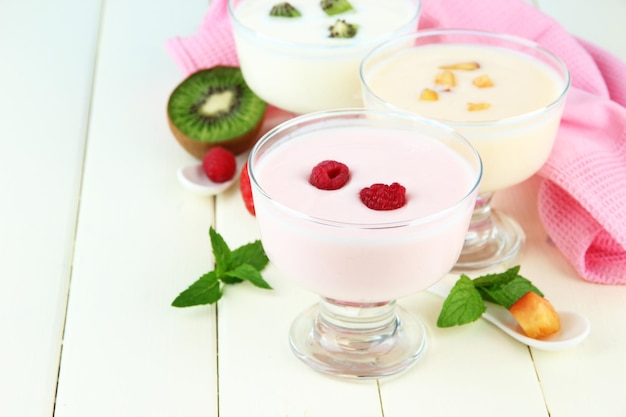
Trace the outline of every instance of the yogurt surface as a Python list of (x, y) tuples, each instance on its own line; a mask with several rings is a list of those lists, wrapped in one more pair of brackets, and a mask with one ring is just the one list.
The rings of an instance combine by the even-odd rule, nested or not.
[[(308, 216), (339, 222), (362, 224), (388, 223), (418, 219), (451, 207), (465, 197), (470, 188), (474, 175), (467, 163), (443, 144), (410, 131), (396, 131), (370, 127), (339, 127), (332, 129), (305, 133), (283, 145), (266, 157), (258, 168), (260, 184), (274, 201)], [(359, 194), (361, 189), (376, 183), (390, 184), (396, 181), (407, 188), (407, 205), (395, 210), (381, 211), (369, 209), (360, 201)], [(350, 179), (345, 186), (337, 190), (320, 190), (309, 183), (309, 176), (313, 167), (323, 160), (334, 160), (346, 164), (350, 170)]]
[[(321, 45), (334, 46), (352, 44), (381, 37), (396, 30), (400, 27), (409, 23), (416, 16), (416, 10), (414, 2), (406, 0), (350, 0), (353, 10), (329, 17), (320, 6), (319, 1), (295, 0), (288, 2), (302, 13), (300, 17), (288, 18), (270, 16), (269, 12), (278, 0), (255, 0), (242, 2), (236, 9), (237, 19), (244, 25), (261, 35), (270, 37), (282, 42), (295, 43), (305, 45)], [(335, 23), (337, 19), (343, 19), (352, 24), (357, 24), (359, 28), (356, 36), (352, 38), (329, 38), (329, 27)]]
[[(532, 112), (547, 106), (556, 101), (563, 89), (564, 82), (556, 72), (545, 64), (522, 54), (498, 47), (489, 47), (470, 45), (444, 44), (446, 45), (427, 45), (405, 49), (373, 68), (367, 77), (369, 88), (380, 98), (399, 107), (424, 116), (442, 121), (459, 123), (498, 121)], [(448, 70), (454, 74), (456, 85), (450, 88), (433, 83), (437, 74), (445, 71), (439, 67), (471, 62), (476, 63), (480, 66), (474, 70)], [(438, 101), (420, 100), (420, 93), (426, 87), (438, 92)], [(489, 87), (478, 87), (473, 84), (473, 80), (486, 74), (494, 84)], [(469, 102), (491, 104), (487, 109), (468, 111)]]

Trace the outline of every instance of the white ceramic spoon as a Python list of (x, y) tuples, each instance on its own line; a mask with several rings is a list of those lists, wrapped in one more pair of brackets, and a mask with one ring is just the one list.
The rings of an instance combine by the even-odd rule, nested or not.
[[(565, 311), (558, 311), (561, 323), (561, 330), (557, 333), (542, 339), (534, 339), (527, 336), (522, 333), (520, 328), (513, 316), (503, 307), (486, 302), (487, 310), (483, 313), (482, 318), (490, 322), (515, 339), (529, 346), (540, 350), (553, 351), (565, 349), (578, 344), (584, 340), (590, 332), (590, 323), (587, 318), (577, 313)], [(439, 282), (427, 290), (429, 292), (445, 299), (449, 294), (451, 287), (443, 282)]]
[(236, 156), (237, 168), (234, 176), (232, 179), (222, 183), (217, 183), (212, 181), (208, 178), (203, 170), (201, 162), (185, 166), (180, 167), (177, 172), (177, 177), (180, 183), (186, 188), (198, 194), (207, 196), (211, 195), (215, 195), (224, 191), (230, 187), (237, 179), (248, 156), (247, 152)]

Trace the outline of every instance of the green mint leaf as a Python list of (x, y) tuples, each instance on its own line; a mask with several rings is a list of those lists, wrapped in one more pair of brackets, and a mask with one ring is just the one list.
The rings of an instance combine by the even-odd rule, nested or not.
[(527, 293), (531, 291), (543, 296), (543, 294), (527, 279), (519, 275), (502, 285), (495, 285), (491, 287), (482, 287), (478, 288), (483, 298), (509, 309), (517, 300)]
[[(239, 279), (248, 281), (257, 287), (265, 289), (273, 289), (263, 278), (258, 270), (253, 266), (248, 264), (244, 264), (238, 266), (235, 268), (226, 272), (226, 277)], [(222, 281), (225, 280), (221, 277)]]
[(234, 267), (241, 265), (247, 264), (253, 267), (258, 271), (262, 271), (268, 264), (269, 260), (264, 250), (260, 240), (257, 240), (253, 242), (242, 246), (232, 251), (231, 256), (231, 262)]
[(482, 316), (486, 308), (480, 293), (475, 287), (472, 281), (468, 276), (463, 274), (459, 279), (444, 302), (439, 316), (437, 322), (437, 327), (450, 327), (465, 324), (475, 321)]
[(479, 288), (482, 287), (491, 287), (505, 284), (517, 277), (520, 269), (520, 265), (513, 267), (504, 272), (484, 275), (473, 280), (475, 287)]
[(201, 277), (184, 291), (172, 302), (172, 306), (177, 307), (187, 307), (214, 303), (220, 299), (222, 295), (222, 292), (215, 271), (211, 271)]
[(222, 296), (222, 284), (229, 285), (236, 284), (247, 281), (260, 288), (273, 289), (262, 277), (260, 271), (266, 267), (269, 261), (259, 240), (243, 245), (232, 252), (223, 238), (214, 228), (210, 227), (209, 233), (215, 262), (215, 269), (202, 276), (186, 290), (181, 293), (171, 304), (176, 307), (187, 307), (197, 305), (216, 303)]
[(224, 274), (223, 274), (219, 276), (219, 280), (223, 282), (224, 284), (233, 285), (238, 284), (244, 282), (244, 280), (239, 278), (234, 277), (229, 275), (229, 271), (225, 271)]
[(507, 284), (517, 277), (521, 266), (515, 266), (502, 273), (496, 273), (484, 275), (473, 280), (475, 286), (480, 292), (484, 301), (500, 304), (499, 299), (491, 297), (491, 292), (495, 289)]
[(209, 233), (213, 252), (215, 260), (215, 268), (218, 274), (219, 275), (223, 275), (224, 272), (231, 268), (232, 253), (230, 249), (221, 235), (212, 227), (210, 227)]

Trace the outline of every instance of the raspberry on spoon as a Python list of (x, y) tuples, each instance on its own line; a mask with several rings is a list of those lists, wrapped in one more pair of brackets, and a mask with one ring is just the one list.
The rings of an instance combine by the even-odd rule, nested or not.
[(237, 169), (237, 163), (234, 154), (227, 149), (219, 146), (210, 149), (203, 158), (202, 162), (202, 166), (205, 173), (210, 180), (216, 183), (223, 183), (233, 178)]

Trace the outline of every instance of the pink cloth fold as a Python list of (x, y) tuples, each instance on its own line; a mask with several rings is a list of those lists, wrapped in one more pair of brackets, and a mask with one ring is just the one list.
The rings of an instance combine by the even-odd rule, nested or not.
[[(535, 41), (564, 60), (571, 74), (572, 83), (561, 124), (552, 154), (538, 175), (545, 179), (539, 189), (539, 212), (541, 220), (549, 236), (584, 280), (605, 284), (626, 284), (626, 81), (626, 63), (596, 45), (572, 36), (556, 21), (522, 0), (423, 0), (419, 29), (432, 28), (466, 28), (512, 34)], [(164, 46), (185, 77), (198, 70), (216, 65), (239, 65), (227, 11), (227, 0), (213, 0), (198, 31), (194, 36), (171, 38)], [(274, 108), (274, 120), (280, 120)]]

